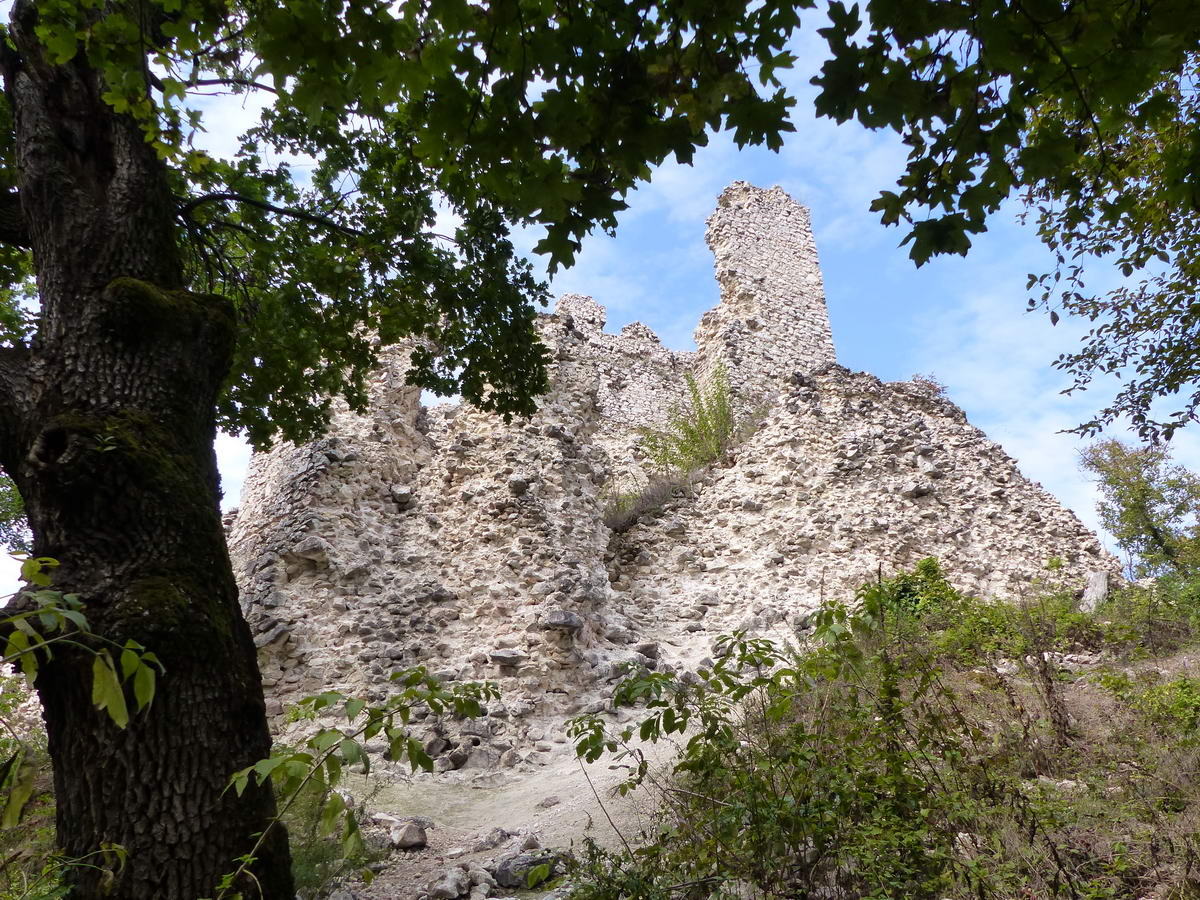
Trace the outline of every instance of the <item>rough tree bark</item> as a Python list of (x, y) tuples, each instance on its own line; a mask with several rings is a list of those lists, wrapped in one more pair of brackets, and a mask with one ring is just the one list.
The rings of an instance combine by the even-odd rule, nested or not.
[[(84, 868), (71, 871), (75, 897), (188, 900), (211, 896), (221, 875), (233, 870), (275, 812), (270, 790), (251, 789), (241, 799), (225, 789), (230, 773), (268, 754), (270, 743), (251, 633), (242, 618), (219, 515), (213, 408), (234, 340), (234, 319), (226, 301), (185, 291), (166, 169), (145, 142), (137, 124), (103, 103), (101, 78), (82, 55), (62, 66), (49, 64), (35, 35), (36, 2), (19, 0), (12, 13), (12, 48), (0, 60), (16, 134), (18, 186), (24, 231), (5, 218), (0, 240), (33, 247), (42, 311), (38, 332), (29, 347), (0, 351), (0, 463), (20, 488), (34, 533), (34, 554), (59, 559), (55, 588), (80, 594), (93, 631), (120, 643), (131, 637), (156, 654), (166, 667), (151, 708), (120, 730), (90, 703), (90, 657), (60, 652), (38, 677), (54, 769), (59, 843), (69, 857), (81, 857), (112, 841), (128, 850), (128, 866), (102, 894), (103, 872)], [(261, 850), (253, 872), (266, 900), (293, 897), (286, 835), (279, 829)]]

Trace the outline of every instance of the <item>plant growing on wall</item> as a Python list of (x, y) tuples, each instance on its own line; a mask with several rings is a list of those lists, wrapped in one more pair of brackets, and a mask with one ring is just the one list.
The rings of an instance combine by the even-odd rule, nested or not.
[(684, 374), (688, 397), (687, 402), (672, 408), (666, 427), (662, 429), (641, 428), (639, 446), (653, 464), (661, 470), (685, 476), (722, 458), (731, 446), (739, 428), (727, 370), (723, 364), (718, 364), (705, 384), (701, 384), (691, 372)]

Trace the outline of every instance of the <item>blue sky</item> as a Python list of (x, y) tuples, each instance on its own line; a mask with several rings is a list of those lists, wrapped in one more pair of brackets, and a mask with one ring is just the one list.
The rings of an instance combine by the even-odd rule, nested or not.
[[(636, 319), (648, 324), (669, 347), (689, 348), (699, 315), (719, 300), (710, 255), (704, 243), (704, 222), (723, 186), (739, 178), (766, 187), (778, 184), (811, 209), (838, 358), (843, 365), (896, 381), (917, 373), (934, 375), (973, 421), (1016, 458), (1024, 474), (1043, 484), (1094, 527), (1095, 490), (1077, 471), (1078, 438), (1059, 433), (1089, 416), (1108, 396), (1098, 391), (1062, 396), (1069, 381), (1050, 366), (1056, 355), (1072, 347), (1083, 327), (1066, 320), (1054, 328), (1043, 313), (1025, 314), (1027, 275), (1045, 270), (1051, 259), (1031, 229), (1017, 224), (1017, 203), (998, 214), (966, 258), (944, 258), (917, 269), (898, 245), (903, 232), (883, 227), (867, 207), (878, 191), (890, 187), (903, 167), (904, 151), (895, 135), (869, 132), (854, 124), (840, 126), (813, 116), (809, 80), (821, 60), (819, 38), (809, 29), (794, 42), (801, 66), (790, 75), (787, 85), (800, 100), (794, 114), (795, 130), (779, 154), (753, 148), (739, 151), (726, 135), (716, 135), (690, 167), (667, 163), (632, 198), (615, 237), (596, 235), (586, 241), (576, 266), (553, 279), (553, 294), (570, 291), (589, 294), (609, 309), (608, 329), (615, 330)], [(233, 146), (236, 134), (254, 120), (256, 113), (234, 97), (210, 111), (208, 143), (216, 152)], [(222, 436), (217, 445), (226, 487), (226, 506), (235, 505), (249, 453), (238, 440)], [(1176, 460), (1200, 469), (1200, 440), (1186, 430), (1174, 440)], [(13, 565), (0, 560), (0, 596), (13, 588)]]

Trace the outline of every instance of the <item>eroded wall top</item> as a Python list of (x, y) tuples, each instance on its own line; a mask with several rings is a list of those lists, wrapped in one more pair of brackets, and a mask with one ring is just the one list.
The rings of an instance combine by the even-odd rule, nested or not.
[(737, 181), (722, 192), (717, 207), (708, 220), (706, 240), (713, 253), (722, 302), (703, 316), (695, 332), (701, 373), (707, 374), (719, 363), (724, 363), (736, 392), (748, 398), (777, 394), (781, 379), (794, 371), (810, 371), (837, 362), (809, 211), (780, 188), (762, 189)]

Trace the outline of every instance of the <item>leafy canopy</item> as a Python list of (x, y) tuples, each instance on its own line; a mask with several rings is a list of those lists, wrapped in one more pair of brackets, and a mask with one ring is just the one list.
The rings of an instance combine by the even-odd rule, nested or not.
[[(321, 0), (148, 0), (138, 4), (80, 0), (41, 0), (39, 32), (54, 62), (66, 62), (83, 52), (103, 73), (113, 109), (136, 117), (169, 170), (178, 200), (177, 226), (193, 289), (224, 294), (236, 302), (242, 326), (234, 369), (219, 407), (222, 424), (262, 445), (277, 433), (301, 438), (320, 429), (331, 396), (344, 395), (356, 408), (364, 402), (364, 375), (383, 347), (410, 335), (419, 340), (410, 377), (423, 387), (508, 415), (532, 412), (532, 397), (546, 388), (545, 352), (532, 335), (533, 316), (547, 292), (509, 240), (513, 226), (537, 225), (551, 268), (571, 263), (583, 237), (597, 225), (611, 231), (631, 189), (670, 155), (687, 163), (712, 129), (731, 128), (738, 143), (780, 147), (790, 105), (775, 74), (794, 60), (783, 48), (805, 3), (692, 0), (588, 0), (584, 2), (431, 0), (421, 3)], [(206, 92), (248, 93), (265, 108), (231, 159), (216, 159), (197, 147)], [(12, 132), (0, 137), (0, 178), (12, 184)], [(435, 224), (443, 211), (457, 222), (440, 233)]]
[(28, 551), (28, 526), (23, 503), (15, 486), (11, 480), (0, 474), (0, 552), (11, 551)]
[[(1192, 52), (1178, 71), (1168, 71), (1139, 101), (1140, 114), (1100, 141), (1090, 141), (1077, 164), (1071, 190), (1056, 192), (1041, 184), (1026, 196), (1043, 241), (1055, 251), (1055, 270), (1030, 279), (1040, 292), (1030, 299), (1030, 305), (1054, 306), (1095, 323), (1078, 350), (1062, 355), (1055, 365), (1074, 376), (1074, 390), (1089, 386), (1098, 374), (1114, 373), (1125, 380), (1121, 390), (1101, 412), (1077, 430), (1091, 435), (1123, 415), (1145, 440), (1166, 437), (1193, 419), (1200, 402), (1200, 355), (1195, 350), (1200, 332), (1200, 197), (1196, 182), (1200, 156), (1197, 126), (1200, 121), (1200, 53)], [(1094, 264), (1106, 262), (1122, 277), (1096, 292)], [(1177, 395), (1181, 398), (1155, 407), (1157, 398)]]
[(1172, 463), (1168, 449), (1164, 445), (1134, 446), (1111, 439), (1095, 443), (1082, 453), (1081, 467), (1096, 476), (1101, 493), (1098, 509), (1103, 525), (1134, 560), (1136, 575), (1194, 574), (1200, 564), (1200, 537), (1197, 530), (1200, 523), (1200, 477), (1182, 466)]
[[(831, 23), (823, 32), (833, 53), (819, 75), (818, 111), (839, 121), (856, 118), (868, 127), (894, 129), (909, 148), (908, 164), (895, 189), (882, 192), (873, 204), (885, 224), (907, 223), (911, 256), (919, 265), (938, 253), (965, 253), (1004, 199), (1020, 193), (1054, 259), (1052, 272), (1030, 275), (1031, 307), (1045, 306), (1056, 323), (1062, 310), (1096, 323), (1081, 347), (1056, 363), (1075, 378), (1075, 390), (1089, 386), (1097, 374), (1119, 374), (1126, 382), (1113, 401), (1077, 430), (1090, 434), (1126, 415), (1145, 439), (1166, 435), (1193, 418), (1200, 401), (1198, 331), (1200, 178), (1200, 109), (1197, 91), (1200, 38), (1200, 5), (1191, 0), (871, 0), (863, 5), (829, 4)], [(1157, 396), (1184, 394), (1180, 407), (1164, 416), (1150, 409)], [(1106, 279), (1084, 278), (1089, 263), (1115, 267)], [(1096, 294), (1085, 282), (1112, 282), (1114, 274), (1130, 280)]]
[[(135, 116), (170, 169), (179, 207), (176, 224), (193, 288), (234, 298), (242, 325), (235, 366), (219, 409), (222, 424), (263, 444), (278, 433), (298, 439), (319, 430), (332, 395), (362, 405), (364, 376), (382, 347), (415, 335), (412, 380), (506, 415), (527, 413), (546, 382), (544, 350), (531, 335), (534, 311), (547, 292), (509, 240), (513, 227), (536, 226), (551, 268), (569, 264), (591, 228), (613, 229), (629, 191), (670, 155), (688, 163), (713, 129), (730, 128), (739, 144), (781, 145), (791, 103), (777, 76), (794, 62), (786, 41), (814, 2), (729, 0), (518, 0), (400, 3), (304, 0), (275, 5), (257, 0), (38, 0), (39, 31), (55, 62), (83, 53), (103, 71), (112, 108)], [(904, 173), (873, 203), (885, 223), (905, 223), (914, 260), (965, 251), (1006, 197), (1024, 195), (1057, 262), (1054, 272), (1030, 278), (1041, 292), (1032, 300), (1097, 322), (1082, 349), (1058, 361), (1085, 388), (1099, 372), (1126, 374), (1126, 388), (1083, 431), (1128, 414), (1146, 437), (1165, 434), (1192, 418), (1197, 404), (1195, 217), (1200, 206), (1200, 144), (1195, 91), (1200, 5), (1188, 0), (875, 0), (859, 5), (833, 0), (822, 32), (831, 53), (817, 78), (819, 114), (897, 131), (910, 150)], [(241, 92), (264, 110), (235, 155), (216, 160), (196, 147), (208, 92)], [(1089, 259), (1112, 262), (1137, 283), (1099, 296), (1084, 288), (1083, 266)], [(14, 184), (10, 112), (0, 102), (0, 189)], [(0, 301), (0, 344), (20, 339), (28, 327), (10, 299)], [(0, 254), (0, 278), (12, 294), (31, 269), (20, 252)], [(1148, 410), (1155, 396), (1190, 391), (1179, 410), (1162, 420)]]

